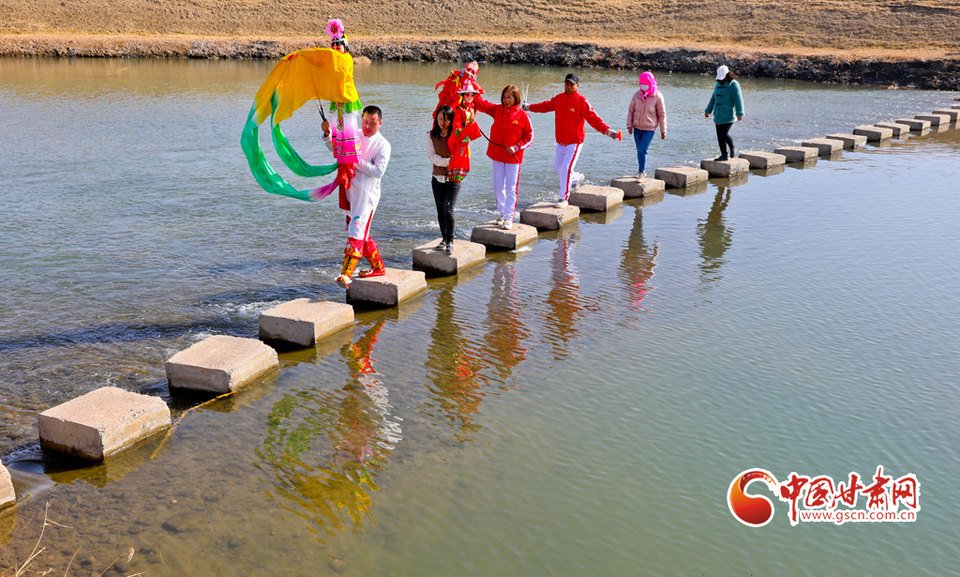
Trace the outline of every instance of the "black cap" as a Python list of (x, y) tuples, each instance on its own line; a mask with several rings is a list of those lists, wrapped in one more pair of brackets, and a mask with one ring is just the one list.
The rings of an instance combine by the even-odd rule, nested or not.
[(574, 84), (579, 84), (579, 78), (576, 74), (572, 73), (568, 73), (565, 78), (565, 82), (570, 82)]

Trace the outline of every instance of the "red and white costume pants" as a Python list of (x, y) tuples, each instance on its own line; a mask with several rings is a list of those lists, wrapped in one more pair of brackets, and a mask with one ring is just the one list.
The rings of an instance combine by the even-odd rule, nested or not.
[(558, 197), (560, 201), (564, 201), (568, 200), (571, 189), (576, 186), (577, 182), (575, 178), (575, 166), (579, 156), (583, 143), (565, 145), (557, 144), (554, 169), (559, 178), (560, 186)]

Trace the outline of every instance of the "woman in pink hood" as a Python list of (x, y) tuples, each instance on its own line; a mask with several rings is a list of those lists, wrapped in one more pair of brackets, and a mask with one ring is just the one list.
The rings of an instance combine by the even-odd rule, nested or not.
[(633, 134), (636, 144), (639, 169), (636, 178), (643, 181), (646, 177), (645, 169), (648, 148), (653, 138), (656, 127), (660, 127), (661, 139), (665, 139), (667, 130), (664, 97), (657, 88), (657, 83), (653, 74), (648, 71), (642, 73), (639, 78), (640, 89), (636, 92), (631, 100), (628, 111), (627, 123), (628, 133)]

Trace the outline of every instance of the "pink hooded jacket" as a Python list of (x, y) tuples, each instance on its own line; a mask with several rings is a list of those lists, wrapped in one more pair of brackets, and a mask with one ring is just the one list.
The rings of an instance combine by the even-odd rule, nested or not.
[(655, 130), (659, 124), (661, 135), (665, 135), (667, 130), (664, 97), (657, 89), (656, 79), (651, 72), (643, 72), (639, 78), (639, 83), (648, 85), (649, 89), (645, 91), (641, 89), (635, 93), (628, 108), (627, 127), (631, 127), (637, 130)]

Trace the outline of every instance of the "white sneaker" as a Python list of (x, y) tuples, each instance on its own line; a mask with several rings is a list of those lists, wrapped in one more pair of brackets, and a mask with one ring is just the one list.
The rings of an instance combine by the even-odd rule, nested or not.
[(496, 223), (498, 226), (502, 226), (504, 222), (505, 219), (503, 215), (499, 215), (496, 221)]
[(637, 173), (636, 177), (635, 177), (637, 181), (641, 181), (646, 180), (647, 176), (645, 172), (642, 171)]
[(564, 208), (568, 206), (569, 202), (566, 200), (561, 200), (556, 203), (556, 207), (560, 208)]
[(513, 225), (513, 221), (511, 220), (504, 220), (501, 226), (502, 230), (508, 230), (512, 229)]
[(574, 174), (576, 178), (575, 183), (572, 187), (572, 190), (577, 190), (583, 183), (585, 179), (585, 178), (584, 174), (580, 173), (576, 172), (578, 173), (574, 173)]

